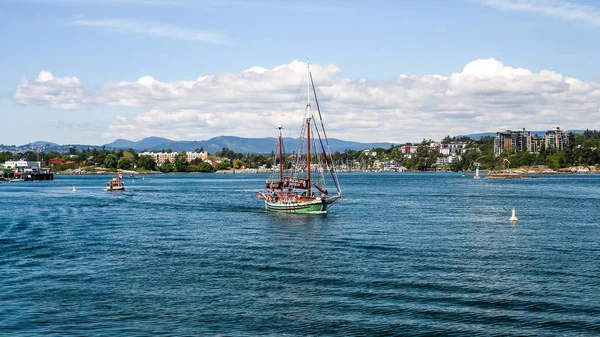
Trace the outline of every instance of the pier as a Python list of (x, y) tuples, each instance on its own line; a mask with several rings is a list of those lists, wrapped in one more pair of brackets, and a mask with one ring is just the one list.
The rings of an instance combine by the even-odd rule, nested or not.
[(49, 172), (33, 172), (31, 173), (24, 173), (23, 176), (23, 180), (26, 181), (30, 181), (53, 180), (53, 173)]
[(54, 179), (54, 174), (49, 169), (41, 167), (41, 163), (22, 160), (17, 161), (6, 161), (3, 166), (4, 168), (0, 170), (2, 180), (15, 181), (29, 181), (52, 180)]
[(5, 180), (9, 181), (14, 180), (31, 181), (50, 180), (54, 180), (54, 174), (48, 171), (40, 172), (14, 172), (10, 170), (5, 169), (2, 173), (1, 180)]

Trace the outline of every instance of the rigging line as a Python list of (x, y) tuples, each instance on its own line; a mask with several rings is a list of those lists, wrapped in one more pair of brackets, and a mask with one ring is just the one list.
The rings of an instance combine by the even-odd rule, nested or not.
[[(317, 110), (319, 114), (321, 124), (321, 128), (323, 132), (324, 136), (329, 152), (330, 152), (328, 140), (324, 126), (324, 124), (317, 97), (313, 79), (312, 74), (309, 69), (309, 74), (312, 87), (316, 105), (317, 106)], [(324, 153), (326, 149), (323, 148)], [(322, 146), (323, 147), (323, 143)]]
[(334, 171), (330, 156), (328, 156), (327, 152), (321, 138), (318, 126), (314, 118), (313, 119), (313, 123), (315, 124), (315, 128), (321, 147), (323, 154), (323, 156), (327, 165), (327, 168), (330, 174), (338, 192), (339, 193), (341, 193), (341, 188), (338, 181)]
[(294, 172), (297, 174), (300, 169), (301, 165), (303, 161), (303, 157), (302, 155), (304, 152), (304, 135), (306, 127), (306, 123), (302, 123), (301, 131), (300, 135), (298, 139), (299, 140), (297, 150), (296, 148), (295, 161), (295, 165)]
[(317, 127), (317, 134), (318, 134), (322, 149), (325, 158), (331, 175), (339, 194), (341, 192), (341, 188), (338, 181), (333, 169), (332, 170), (333, 165), (331, 162), (331, 160), (327, 154), (330, 150), (330, 149), (322, 117), (314, 83), (312, 76), (312, 74), (309, 69), (309, 75), (312, 87), (316, 105), (317, 106), (317, 110), (319, 114), (321, 125), (321, 129), (322, 129), (327, 146), (327, 152), (326, 150), (319, 133)]
[(312, 76), (312, 74), (309, 70), (309, 74), (312, 87), (316, 105), (317, 106), (317, 110), (319, 114), (321, 125), (327, 145), (329, 146), (328, 140), (324, 126), (322, 116), (319, 105), (318, 100), (316, 93), (316, 88), (315, 90), (314, 82)]

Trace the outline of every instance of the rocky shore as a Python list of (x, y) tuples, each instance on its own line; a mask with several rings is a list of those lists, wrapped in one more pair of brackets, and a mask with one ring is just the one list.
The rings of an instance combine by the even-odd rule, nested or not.
[(590, 174), (599, 173), (598, 168), (594, 166), (576, 166), (567, 168), (563, 168), (556, 170), (554, 170), (546, 166), (536, 165), (537, 166), (523, 167), (510, 170), (515, 173), (524, 174)]

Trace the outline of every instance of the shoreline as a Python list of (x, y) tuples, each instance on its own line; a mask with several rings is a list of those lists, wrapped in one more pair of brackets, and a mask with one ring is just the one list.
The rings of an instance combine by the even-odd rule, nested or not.
[[(213, 172), (170, 172), (166, 173), (158, 171), (139, 172), (133, 171), (119, 171), (115, 172), (103, 171), (89, 171), (69, 170), (58, 172), (53, 172), (54, 175), (116, 175), (122, 173), (126, 179), (130, 175), (145, 175), (168, 174), (268, 174), (274, 171), (270, 169), (232, 169), (230, 170), (221, 170)], [(567, 175), (574, 174), (579, 175), (592, 174), (596, 174), (600, 173), (594, 166), (585, 167), (583, 166), (575, 166), (577, 167), (565, 168), (554, 170), (546, 167), (540, 168), (532, 168), (532, 167), (512, 169), (509, 171), (513, 174), (526, 175)], [(460, 171), (455, 172), (451, 171), (405, 171), (401, 172), (391, 171), (341, 171), (337, 174), (362, 172), (367, 173), (379, 173), (383, 172), (402, 173), (460, 173)], [(507, 174), (507, 170), (480, 170), (480, 174), (485, 175), (496, 175)], [(467, 171), (469, 173), (474, 175), (474, 171)]]

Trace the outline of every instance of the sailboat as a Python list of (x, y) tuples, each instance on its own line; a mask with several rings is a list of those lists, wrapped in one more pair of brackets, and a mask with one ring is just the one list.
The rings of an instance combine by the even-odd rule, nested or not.
[[(285, 163), (282, 136), (282, 126), (278, 127), (276, 162), (278, 169), (266, 182), (266, 190), (257, 194), (258, 198), (264, 198), (266, 211), (289, 213), (307, 213), (326, 214), (328, 207), (343, 198), (342, 192), (332, 159), (313, 80), (309, 65), (307, 64), (308, 75), (307, 80), (307, 102), (301, 130), (298, 148), (295, 155), (295, 159), (289, 163)], [(325, 186), (326, 172), (335, 186), (336, 192), (332, 193)], [(313, 95), (318, 117), (312, 114), (311, 107), (311, 91)], [(291, 164), (291, 168), (285, 172), (290, 175), (284, 175), (284, 166)]]

